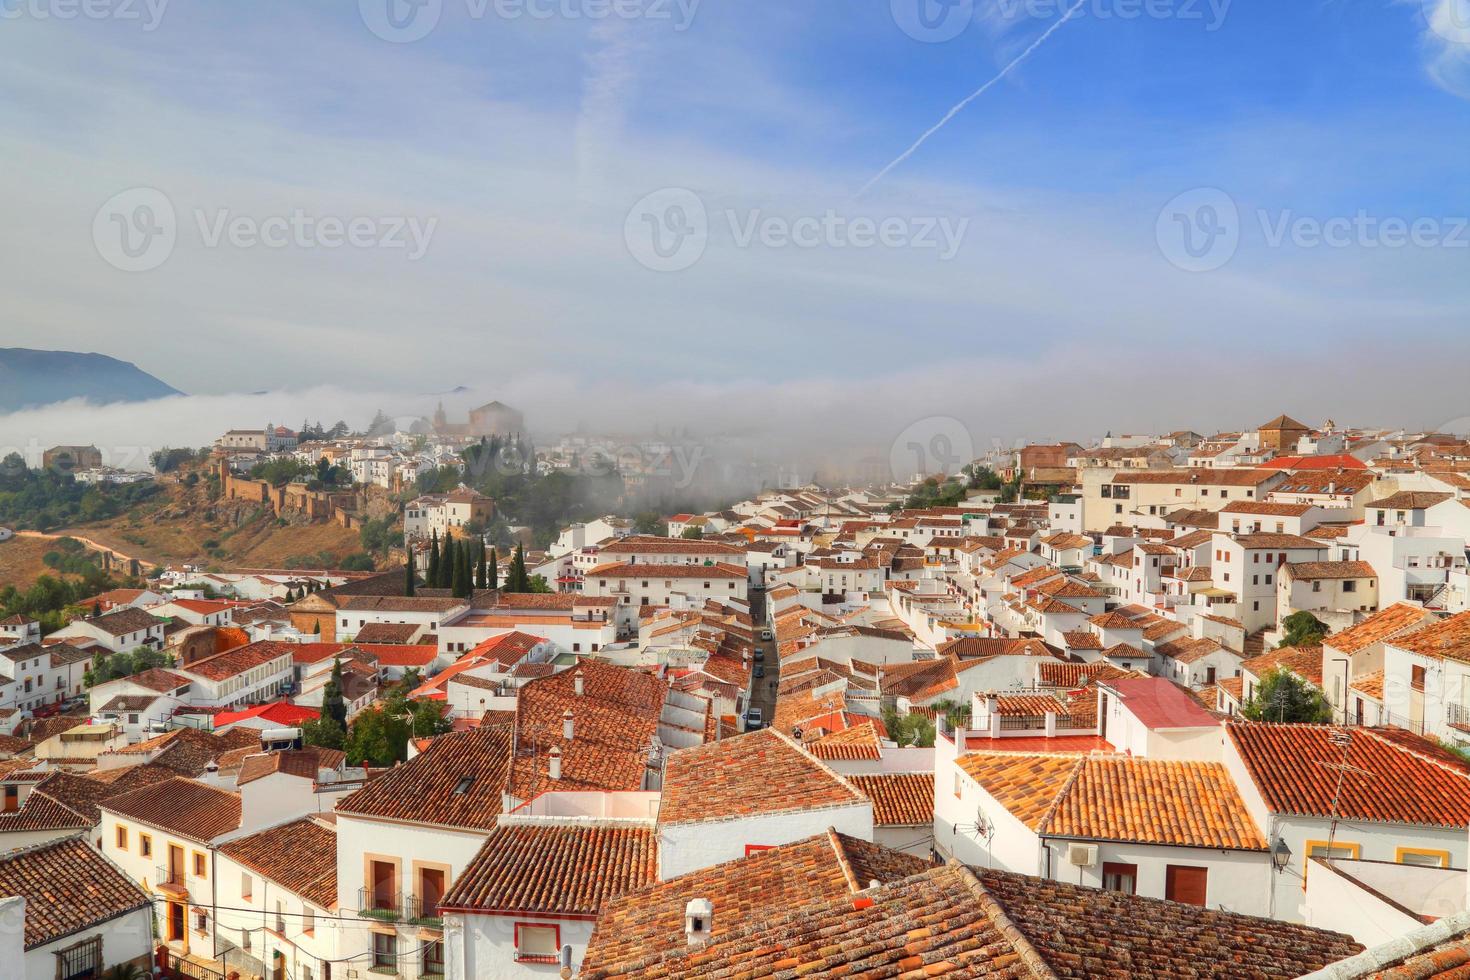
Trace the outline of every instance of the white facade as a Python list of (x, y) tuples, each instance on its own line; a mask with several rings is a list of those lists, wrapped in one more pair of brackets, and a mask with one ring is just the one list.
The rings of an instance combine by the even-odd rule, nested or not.
[(660, 880), (664, 880), (747, 856), (751, 850), (795, 842), (834, 828), (839, 832), (867, 841), (874, 839), (873, 806), (865, 799), (850, 804), (669, 825), (661, 823), (658, 828)]

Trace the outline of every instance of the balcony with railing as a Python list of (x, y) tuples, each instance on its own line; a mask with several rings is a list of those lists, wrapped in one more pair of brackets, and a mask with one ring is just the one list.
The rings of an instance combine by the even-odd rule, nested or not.
[(167, 864), (157, 866), (156, 870), (155, 885), (162, 892), (178, 896), (187, 895), (187, 884), (184, 870)]
[(381, 889), (363, 888), (359, 890), (358, 910), (360, 915), (386, 922), (396, 922), (406, 917), (404, 896), (398, 892), (389, 892)]
[(442, 928), (442, 913), (439, 906), (439, 900), (417, 896), (408, 896), (404, 902), (405, 916), (410, 923), (431, 928)]

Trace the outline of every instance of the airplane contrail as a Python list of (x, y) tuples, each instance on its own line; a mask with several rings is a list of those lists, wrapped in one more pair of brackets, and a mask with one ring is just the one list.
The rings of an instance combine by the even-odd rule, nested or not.
[(921, 135), (915, 142), (864, 185), (856, 196), (861, 197), (894, 169), (915, 153), (926, 141), (966, 107), (1000, 81), (1028, 57), (1080, 10), (1087, 0), (1076, 0), (1065, 13), (1024, 50), (981, 87), (951, 108), (939, 121)]

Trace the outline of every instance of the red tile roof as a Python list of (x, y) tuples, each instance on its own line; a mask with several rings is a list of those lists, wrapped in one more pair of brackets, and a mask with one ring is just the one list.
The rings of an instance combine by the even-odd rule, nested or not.
[(337, 869), (336, 830), (309, 818), (303, 818), (220, 845), (219, 852), (320, 908), (330, 911), (337, 907)]
[(108, 799), (99, 804), (101, 808), (135, 821), (148, 824), (198, 842), (207, 843), (240, 827), (241, 815), (241, 801), (238, 793), (228, 792), (182, 776)]
[(672, 753), (666, 762), (659, 819), (660, 825), (683, 824), (734, 817), (852, 805), (867, 800), (852, 784), (773, 729), (764, 730)]
[(502, 794), (509, 769), (512, 735), (510, 726), (482, 726), (472, 731), (438, 736), (421, 755), (371, 780), (364, 787), (337, 803), (339, 813), (481, 830), (493, 828), (502, 809)]
[(1143, 724), (1150, 729), (1158, 731), (1183, 728), (1194, 728), (1218, 725), (1219, 721), (1203, 709), (1186, 693), (1164, 678), (1149, 677), (1145, 678), (1125, 678), (1098, 682), (1120, 697), (1124, 705)]
[(935, 775), (930, 773), (915, 773), (854, 774), (847, 777), (850, 782), (874, 803), (874, 826), (932, 826), (934, 817)]
[[(0, 856), (0, 895), (25, 897), (24, 948), (29, 951), (137, 910), (151, 908), (151, 900), (141, 889), (79, 837), (73, 837)], [(18, 969), (21, 965), (13, 963), (11, 969)]]
[(1362, 728), (1342, 729), (1321, 725), (1230, 723), (1225, 730), (1267, 806), (1275, 813), (1323, 817), (1330, 816), (1339, 776), (1338, 766), (1344, 759), (1344, 751), (1329, 740), (1335, 731), (1349, 731), (1352, 740), (1345, 759), (1352, 769), (1342, 774), (1338, 813), (1343, 819), (1463, 828), (1470, 824), (1470, 765), (1427, 741), (1404, 733)]
[(657, 882), (657, 845), (652, 825), (506, 823), (495, 828), (441, 903), (442, 908), (485, 913), (548, 913), (592, 917), (610, 899)]

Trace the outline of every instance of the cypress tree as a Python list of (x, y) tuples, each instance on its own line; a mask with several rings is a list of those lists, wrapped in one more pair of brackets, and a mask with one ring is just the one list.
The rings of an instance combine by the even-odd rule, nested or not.
[(426, 583), (432, 588), (437, 586), (440, 564), (440, 550), (436, 529), (431, 536), (431, 545), (429, 553)]
[(497, 559), (497, 553), (493, 545), (488, 553), (487, 564), (487, 587), (491, 589), (499, 589), (499, 579)]
[(414, 560), (412, 546), (409, 544), (407, 560), (405, 567), (405, 596), (412, 597), (415, 595), (415, 581), (416, 575), (414, 567)]
[(463, 575), (464, 587), (460, 597), (468, 598), (474, 590), (474, 557), (469, 542), (465, 542), (465, 546), (462, 549), (461, 562), (463, 569)]
[(485, 549), (482, 541), (479, 548), (479, 555), (476, 564), (476, 588), (480, 590), (487, 588), (486, 579)]
[(451, 586), (456, 564), (455, 558), (456, 544), (452, 536), (446, 533), (441, 556), (438, 578), (434, 584), (436, 588), (447, 588)]

